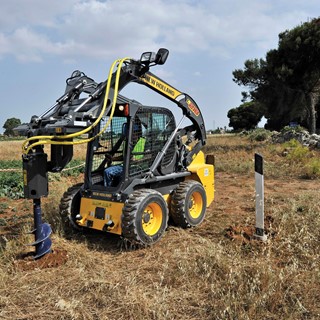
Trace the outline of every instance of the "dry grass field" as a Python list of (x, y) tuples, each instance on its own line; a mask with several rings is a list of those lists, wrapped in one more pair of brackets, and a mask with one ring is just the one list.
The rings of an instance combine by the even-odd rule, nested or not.
[[(0, 141), (0, 160), (17, 160), (21, 159), (22, 150), (22, 146), (23, 140), (19, 140), (15, 141)], [(79, 144), (81, 145), (75, 145), (74, 148), (74, 157), (78, 159), (85, 159), (86, 151), (86, 147), (87, 146)], [(46, 147), (45, 149), (48, 154), (50, 153), (50, 149)]]
[[(253, 141), (239, 136), (221, 135), (209, 137), (205, 152), (214, 153), (216, 158), (215, 201), (207, 210), (206, 219), (199, 227), (185, 230), (170, 225), (164, 237), (154, 246), (137, 250), (128, 249), (120, 237), (91, 232), (66, 238), (62, 236), (60, 221), (56, 214), (61, 195), (71, 184), (81, 181), (82, 177), (50, 177), (50, 194), (43, 202), (45, 220), (51, 223), (54, 231), (52, 237), (54, 250), (49, 260), (42, 259), (35, 262), (24, 257), (31, 249), (24, 244), (32, 242), (32, 237), (25, 232), (32, 228), (32, 204), (29, 200), (0, 198), (0, 234), (5, 241), (0, 250), (0, 319), (156, 319), (194, 319), (320, 319), (320, 192), (319, 151), (307, 149), (293, 142), (281, 145)], [(262, 243), (252, 238), (255, 223), (254, 152), (262, 154), (265, 160), (265, 221), (269, 241)], [(20, 159), (20, 142), (0, 142), (0, 160)], [(83, 160), (83, 148), (74, 153)]]

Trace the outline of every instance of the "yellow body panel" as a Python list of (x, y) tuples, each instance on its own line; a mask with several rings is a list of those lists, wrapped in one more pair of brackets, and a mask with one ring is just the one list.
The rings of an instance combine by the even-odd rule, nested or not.
[(82, 218), (78, 223), (80, 226), (89, 227), (94, 229), (106, 231), (120, 235), (121, 235), (122, 231), (121, 226), (121, 219), (122, 209), (124, 205), (123, 203), (102, 200), (87, 198), (82, 198), (80, 208), (80, 214)]
[(203, 186), (206, 192), (207, 200), (207, 207), (211, 204), (214, 199), (214, 165), (205, 163), (205, 156), (204, 154), (201, 150), (195, 157), (192, 162), (188, 167), (188, 172), (189, 170), (192, 174), (191, 176), (186, 178), (187, 179), (191, 179), (198, 180)]
[[(90, 198), (82, 198), (80, 206), (80, 214), (82, 218), (81, 220), (77, 221), (78, 225), (81, 226), (112, 233), (120, 235), (122, 234), (121, 221), (121, 216), (124, 203), (115, 202), (103, 200), (94, 199)], [(169, 206), (170, 199), (169, 194), (163, 196)]]
[[(87, 227), (120, 235), (122, 234), (121, 221), (122, 210), (124, 206), (124, 203), (83, 197), (81, 200), (80, 211), (81, 219), (77, 222), (79, 226)], [(192, 174), (185, 179), (191, 179), (199, 181), (203, 186), (205, 190), (207, 199), (207, 207), (211, 204), (214, 199), (214, 165), (205, 163), (205, 154), (200, 151), (194, 158), (192, 162), (188, 167), (188, 169)], [(170, 206), (171, 199), (170, 194), (162, 195)]]

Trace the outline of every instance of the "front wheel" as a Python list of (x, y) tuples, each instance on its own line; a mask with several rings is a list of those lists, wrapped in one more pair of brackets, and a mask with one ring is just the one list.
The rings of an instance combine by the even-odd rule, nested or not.
[(80, 211), (80, 206), (81, 196), (80, 191), (83, 184), (76, 184), (68, 189), (62, 196), (59, 208), (63, 231), (67, 235), (75, 231), (79, 231), (83, 229), (78, 225), (76, 221), (76, 217)]
[(163, 235), (167, 227), (168, 221), (168, 209), (166, 201), (158, 191), (150, 189), (142, 189), (134, 192), (130, 195), (126, 202), (122, 212), (122, 235), (127, 239), (134, 244), (141, 245), (143, 246), (152, 244), (158, 241)]
[(200, 224), (204, 220), (206, 208), (206, 193), (204, 187), (199, 182), (192, 180), (186, 180), (188, 181), (181, 182), (178, 186), (174, 191), (172, 195), (171, 202), (171, 216), (174, 222), (179, 226), (183, 228), (189, 228)]

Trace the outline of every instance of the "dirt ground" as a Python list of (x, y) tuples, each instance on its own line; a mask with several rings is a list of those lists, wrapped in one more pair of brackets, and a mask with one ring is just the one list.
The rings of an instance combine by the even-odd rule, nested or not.
[[(246, 221), (254, 220), (255, 216), (255, 181), (254, 176), (229, 174), (227, 173), (216, 173), (216, 184), (215, 203), (209, 208), (217, 214), (219, 214), (232, 224), (243, 223)], [(319, 180), (308, 180), (288, 178), (289, 179), (270, 179), (266, 176), (264, 182), (265, 217), (269, 216), (272, 205), (276, 205), (280, 206), (290, 199), (290, 198), (305, 191), (314, 191), (319, 189), (320, 184)]]
[(320, 225), (318, 204), (320, 180), (310, 180), (288, 177), (284, 174), (278, 178), (265, 177), (265, 226), (269, 241), (263, 242), (254, 239), (255, 225), (255, 184), (254, 173), (233, 173), (217, 170), (215, 177), (215, 200), (207, 210), (206, 218), (200, 226), (186, 230), (170, 225), (163, 238), (155, 245), (137, 250), (127, 247), (121, 237), (109, 234), (92, 232), (66, 238), (62, 237), (47, 215), (48, 210), (54, 215), (61, 195), (69, 181), (50, 182), (51, 191), (48, 198), (42, 199), (45, 222), (51, 223), (54, 231), (52, 235), (52, 252), (37, 260), (33, 259), (34, 247), (25, 245), (33, 241), (33, 235), (25, 235), (33, 226), (32, 200), (12, 200), (5, 198), (0, 199), (0, 254), (3, 264), (0, 276), (0, 319), (77, 319), (81, 320), (120, 319), (186, 320), (207, 319), (319, 319), (319, 241), (317, 236)]
[[(253, 176), (238, 174), (230, 174), (222, 172), (217, 172), (215, 178), (215, 200), (207, 210), (207, 216), (203, 224), (196, 232), (201, 236), (205, 238), (217, 238), (217, 242), (220, 238), (226, 237), (233, 241), (239, 241), (245, 243), (258, 241), (253, 238), (255, 230), (255, 181)], [(265, 189), (265, 230), (270, 239), (274, 236), (270, 228), (272, 225), (273, 219), (271, 211), (271, 207), (285, 205), (289, 199), (303, 192), (314, 192), (319, 189), (320, 183), (318, 180), (285, 179), (270, 179), (266, 178), (264, 187)], [(1, 202), (7, 202), (6, 208), (2, 210), (1, 217), (7, 221), (6, 226), (0, 226), (0, 246), (5, 247), (7, 240), (15, 237), (19, 237), (25, 228), (25, 224), (32, 225), (32, 202), (25, 200), (10, 200), (3, 198)], [(14, 262), (15, 267), (20, 270), (30, 270), (38, 268), (54, 268), (66, 263), (68, 256), (67, 251), (60, 248), (56, 248), (53, 241), (52, 252), (37, 260), (33, 260), (34, 247), (22, 246), (21, 251), (17, 256)]]

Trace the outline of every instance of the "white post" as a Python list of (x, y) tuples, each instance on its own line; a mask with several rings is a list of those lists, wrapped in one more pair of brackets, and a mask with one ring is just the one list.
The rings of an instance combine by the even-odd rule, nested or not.
[(255, 238), (262, 241), (266, 241), (267, 240), (267, 236), (264, 231), (264, 186), (263, 163), (263, 157), (260, 155), (256, 153), (255, 156), (255, 178), (256, 200), (256, 225), (254, 237)]

